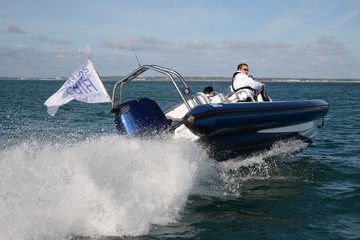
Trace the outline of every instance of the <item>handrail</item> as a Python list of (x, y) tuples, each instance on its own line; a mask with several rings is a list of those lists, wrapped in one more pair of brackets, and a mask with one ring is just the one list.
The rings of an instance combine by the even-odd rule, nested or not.
[(205, 93), (201, 92), (197, 92), (199, 93), (196, 93), (193, 97), (196, 103), (199, 104), (208, 104), (209, 102), (209, 100)]
[[(183, 94), (187, 95), (191, 92), (188, 86), (182, 76), (177, 72), (171, 69), (156, 65), (142, 65), (117, 82), (115, 84), (113, 88), (112, 101), (112, 108), (114, 108), (117, 91), (119, 85), (120, 83), (119, 104), (122, 102), (125, 85), (129, 82), (134, 79), (148, 70), (152, 70), (163, 74), (167, 76), (172, 82), (175, 88), (179, 94), (184, 103), (189, 110), (191, 109), (190, 105), (188, 103)], [(184, 86), (185, 87), (184, 92), (181, 92), (175, 79), (178, 79)]]

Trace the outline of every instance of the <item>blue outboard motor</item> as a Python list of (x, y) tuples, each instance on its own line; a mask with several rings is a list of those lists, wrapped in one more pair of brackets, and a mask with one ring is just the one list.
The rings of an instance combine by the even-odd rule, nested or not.
[(120, 134), (143, 137), (156, 135), (161, 133), (171, 124), (171, 120), (167, 119), (164, 113), (156, 102), (150, 99), (146, 98), (141, 98), (139, 99), (133, 100), (126, 102), (114, 107), (111, 111), (115, 117), (115, 123), (118, 130)]

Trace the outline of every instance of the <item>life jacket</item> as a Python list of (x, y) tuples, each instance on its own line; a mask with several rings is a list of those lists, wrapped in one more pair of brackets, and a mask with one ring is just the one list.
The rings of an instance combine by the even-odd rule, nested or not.
[(242, 72), (238, 72), (238, 71), (234, 73), (232, 79), (232, 83), (231, 85), (233, 92), (237, 92), (239, 90), (244, 89), (248, 89), (254, 92), (252, 93), (255, 95), (257, 93), (255, 89), (251, 88), (250, 86), (246, 86), (235, 89), (234, 84), (234, 80), (236, 75)]

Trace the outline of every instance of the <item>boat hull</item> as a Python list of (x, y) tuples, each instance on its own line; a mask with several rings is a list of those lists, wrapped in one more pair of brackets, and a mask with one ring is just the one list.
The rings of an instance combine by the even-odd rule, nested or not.
[(258, 151), (269, 149), (275, 142), (290, 139), (297, 139), (302, 141), (309, 145), (312, 143), (312, 139), (316, 134), (318, 126), (322, 126), (322, 118), (327, 114), (329, 107), (325, 101), (321, 100), (305, 100), (301, 101), (272, 102), (254, 103), (226, 103), (199, 105), (190, 110), (184, 117), (183, 123), (191, 132), (199, 137), (198, 141), (207, 146), (211, 156), (218, 160), (225, 160), (242, 155), (246, 155)]

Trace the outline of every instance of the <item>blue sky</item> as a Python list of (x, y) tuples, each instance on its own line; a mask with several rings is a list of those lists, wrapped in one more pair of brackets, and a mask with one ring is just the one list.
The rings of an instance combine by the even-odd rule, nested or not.
[(90, 56), (101, 76), (126, 75), (137, 66), (136, 53), (142, 64), (156, 64), (175, 69), (184, 76), (193, 76), (228, 77), (232, 75), (238, 63), (245, 62), (249, 64), (251, 74), (257, 77), (332, 78), (353, 78), (360, 79), (360, 0), (255, 0), (251, 1), (233, 0), (104, 0), (64, 0), (60, 1), (38, 0), (0, 0), (0, 76), (21, 77), (45, 77), (68, 76)]

